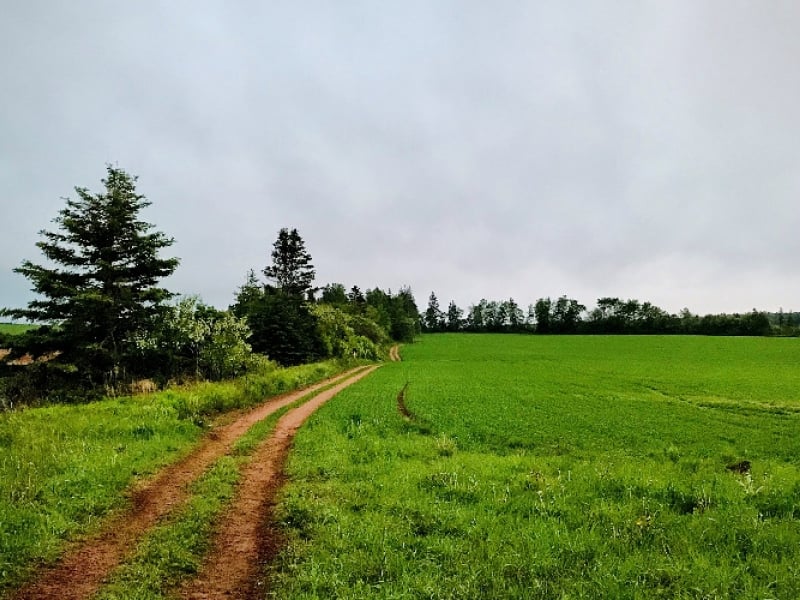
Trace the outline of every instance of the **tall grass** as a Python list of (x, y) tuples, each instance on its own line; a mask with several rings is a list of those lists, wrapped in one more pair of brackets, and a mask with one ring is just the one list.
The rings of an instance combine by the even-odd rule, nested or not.
[(327, 362), (275, 370), (227, 382), (197, 384), (144, 396), (117, 398), (81, 405), (61, 405), (0, 413), (0, 592), (16, 585), (29, 574), (36, 563), (52, 561), (59, 555), (65, 540), (96, 529), (110, 510), (124, 507), (126, 503), (124, 492), (134, 481), (185, 455), (203, 433), (214, 414), (251, 405), (267, 397), (302, 387), (342, 371), (347, 367), (343, 363)]
[[(386, 366), (318, 411), (296, 438), (289, 468), (291, 480), (278, 510), (290, 543), (271, 572), (275, 598), (800, 598), (800, 380), (798, 340), (667, 337), (563, 337), (439, 335), (404, 348), (404, 362)], [(405, 402), (414, 419), (405, 419), (397, 411), (396, 395), (407, 384)]]

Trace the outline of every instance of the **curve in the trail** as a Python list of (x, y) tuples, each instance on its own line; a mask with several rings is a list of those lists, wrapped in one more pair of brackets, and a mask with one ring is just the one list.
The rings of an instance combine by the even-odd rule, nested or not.
[(398, 362), (402, 360), (399, 353), (399, 345), (393, 345), (390, 349), (389, 356), (391, 361), (396, 362)]
[(226, 425), (215, 429), (186, 457), (161, 471), (131, 494), (132, 507), (116, 516), (95, 536), (74, 546), (55, 565), (46, 568), (30, 583), (22, 587), (10, 596), (12, 600), (81, 600), (89, 597), (97, 591), (109, 573), (132, 551), (138, 539), (159, 520), (188, 497), (188, 484), (197, 478), (218, 458), (230, 452), (235, 442), (253, 425), (283, 407), (307, 395), (338, 381), (343, 381), (366, 370), (362, 366), (306, 388), (271, 399)]
[(280, 419), (270, 437), (257, 447), (244, 473), (233, 504), (224, 516), (214, 540), (212, 550), (196, 579), (190, 581), (181, 589), (180, 597), (193, 600), (226, 598), (241, 600), (264, 597), (264, 582), (260, 578), (263, 565), (273, 557), (278, 547), (267, 530), (271, 505), (281, 484), (283, 469), (296, 431), (314, 411), (345, 388), (368, 375), (378, 367), (371, 367), (320, 393), (307, 402), (289, 412)]

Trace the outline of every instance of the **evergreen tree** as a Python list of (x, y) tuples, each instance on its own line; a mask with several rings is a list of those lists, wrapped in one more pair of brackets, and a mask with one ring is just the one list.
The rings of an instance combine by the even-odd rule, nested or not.
[(447, 330), (455, 332), (461, 330), (463, 323), (463, 310), (457, 306), (455, 302), (451, 301), (448, 307), (447, 316)]
[[(317, 319), (303, 298), (295, 295), (288, 295), (279, 289), (268, 288), (260, 296), (249, 305), (244, 313), (252, 333), (249, 342), (254, 352), (265, 354), (271, 359), (283, 365), (295, 365), (320, 359), (326, 354), (317, 327)], [(233, 314), (240, 314), (235, 305)]]
[(253, 273), (249, 273), (245, 285), (241, 287), (232, 309), (235, 315), (246, 318), (252, 334), (249, 340), (253, 351), (264, 354), (284, 365), (297, 364), (318, 359), (325, 355), (317, 329), (317, 321), (306, 300), (312, 301), (313, 291), (312, 285), (315, 275), (310, 254), (306, 251), (304, 242), (296, 229), (282, 228), (273, 246), (272, 263), (263, 270), (265, 277), (274, 282), (275, 286), (265, 285), (259, 289), (259, 284)]
[(3, 314), (49, 325), (38, 330), (34, 342), (38, 352), (61, 352), (60, 360), (74, 364), (93, 381), (92, 374), (102, 374), (105, 385), (114, 386), (124, 373), (136, 349), (135, 338), (151, 330), (163, 302), (173, 295), (157, 285), (159, 280), (171, 274), (178, 265), (178, 258), (159, 258), (159, 251), (172, 245), (174, 240), (150, 229), (154, 226), (139, 219), (139, 212), (151, 203), (135, 191), (136, 178), (109, 164), (102, 194), (92, 194), (85, 188), (74, 188), (79, 198), (66, 200), (67, 205), (54, 220), (59, 229), (55, 231), (41, 231), (42, 240), (36, 244), (47, 260), (46, 266), (26, 260), (15, 270), (30, 280), (39, 298), (31, 301), (25, 309), (4, 310)]
[(351, 289), (347, 296), (352, 308), (356, 312), (362, 312), (365, 307), (366, 303), (366, 299), (364, 295), (358, 286), (354, 285)]
[(396, 295), (392, 295), (390, 290), (388, 296), (390, 304), (391, 332), (392, 338), (398, 341), (408, 342), (412, 342), (415, 336), (420, 333), (420, 320), (419, 311), (414, 298), (413, 293), (410, 287), (404, 286), (400, 290)]
[(551, 333), (551, 316), (552, 300), (548, 297), (546, 298), (541, 298), (534, 304), (534, 311), (536, 322), (536, 333)]
[(275, 282), (275, 286), (288, 296), (306, 297), (311, 292), (315, 274), (310, 254), (306, 251), (304, 242), (296, 229), (282, 228), (279, 232), (278, 237), (273, 246), (272, 256), (272, 265), (266, 267), (263, 271), (266, 278)]
[(522, 310), (513, 298), (509, 298), (509, 300), (505, 302), (509, 329), (513, 332), (517, 332), (522, 331), (524, 324), (524, 314)]
[(440, 331), (443, 318), (443, 314), (439, 307), (438, 300), (434, 292), (431, 292), (428, 304), (424, 317), (424, 322), (426, 330), (430, 332), (435, 332)]

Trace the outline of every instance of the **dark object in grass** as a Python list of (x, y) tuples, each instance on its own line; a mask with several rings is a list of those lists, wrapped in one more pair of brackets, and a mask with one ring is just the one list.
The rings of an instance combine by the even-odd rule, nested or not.
[(751, 468), (751, 464), (749, 460), (745, 460), (729, 465), (726, 468), (731, 471), (741, 474), (746, 474), (750, 472)]

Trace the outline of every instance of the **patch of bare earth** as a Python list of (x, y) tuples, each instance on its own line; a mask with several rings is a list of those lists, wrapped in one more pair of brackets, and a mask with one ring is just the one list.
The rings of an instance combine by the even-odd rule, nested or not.
[(399, 345), (395, 345), (390, 348), (389, 357), (390, 355), (390, 360), (394, 362), (398, 362), (402, 360), (401, 359), (399, 352)]
[[(29, 353), (22, 356), (16, 359), (7, 361), (8, 365), (19, 366), (27, 366), (34, 363), (48, 362), (58, 357), (62, 353), (59, 351), (53, 351), (37, 357), (35, 358)], [(0, 349), (0, 362), (4, 362), (11, 353), (11, 349)]]
[(180, 597), (188, 599), (227, 599), (246, 600), (263, 597), (266, 584), (262, 577), (264, 565), (274, 558), (280, 546), (269, 523), (277, 492), (283, 481), (283, 469), (296, 431), (314, 411), (345, 388), (366, 376), (378, 367), (371, 367), (321, 393), (282, 417), (270, 437), (258, 446), (247, 466), (233, 504), (221, 521), (210, 553), (197, 578), (188, 582), (180, 591)]
[(131, 508), (111, 518), (98, 534), (81, 542), (76, 542), (55, 565), (44, 568), (34, 580), (10, 596), (14, 600), (75, 600), (87, 598), (97, 591), (108, 575), (135, 547), (137, 540), (161, 518), (187, 498), (189, 484), (202, 474), (216, 459), (230, 452), (235, 442), (253, 425), (283, 407), (296, 401), (306, 395), (357, 373), (360, 369), (353, 370), (304, 389), (272, 399), (226, 424), (211, 431), (189, 455), (163, 470), (131, 492)]

